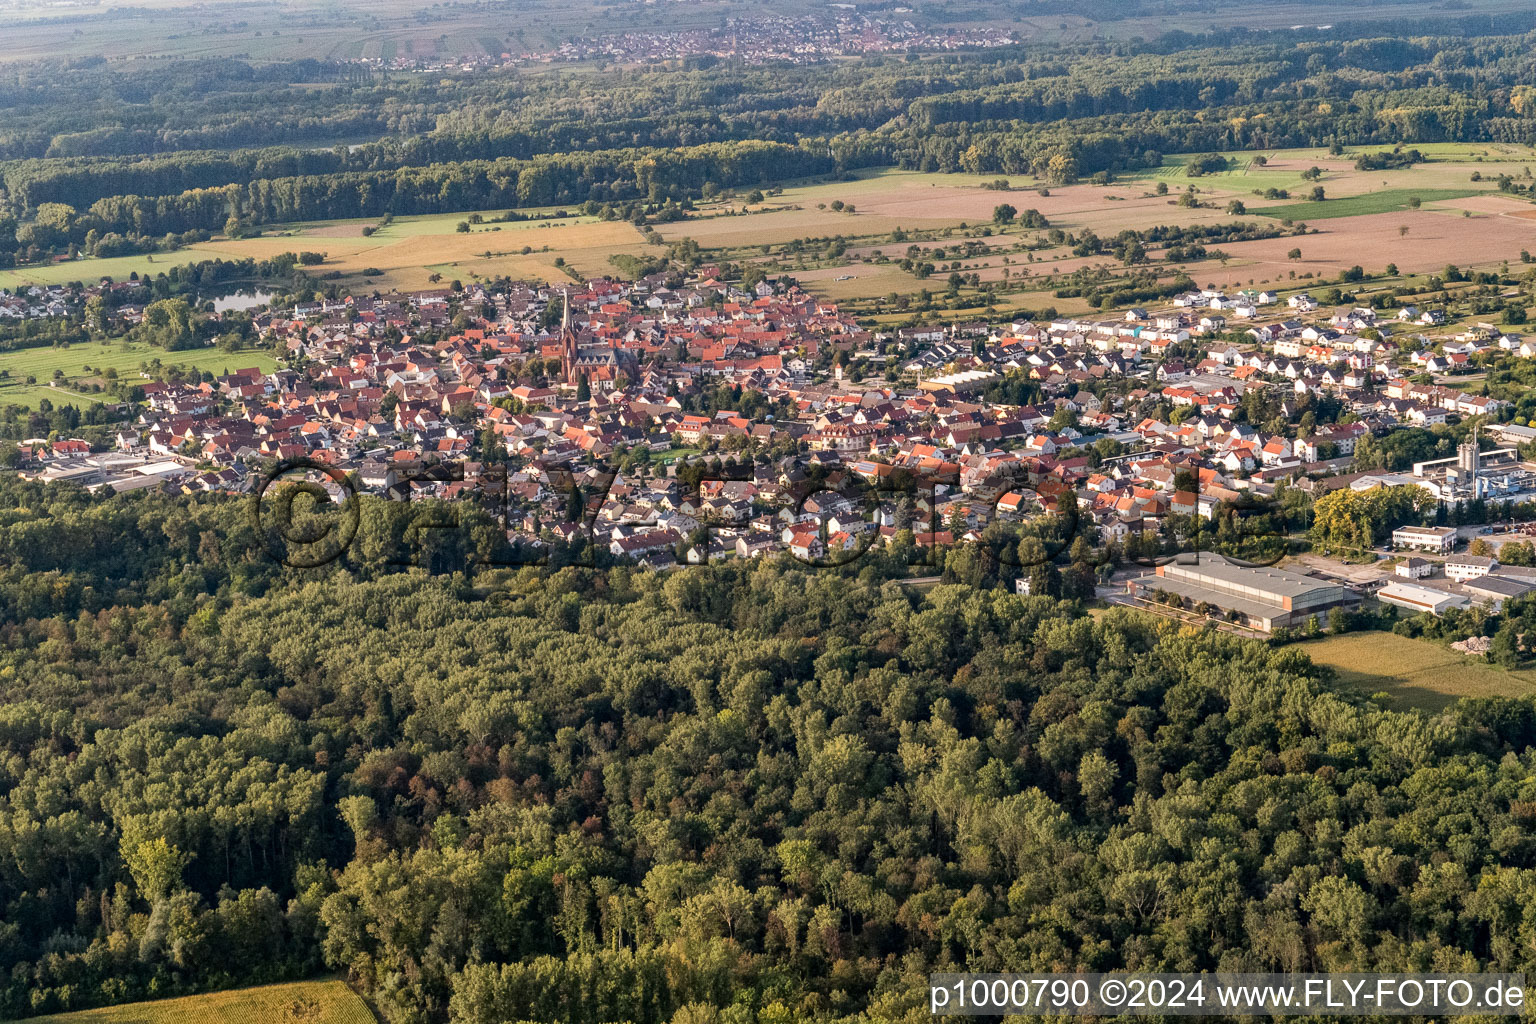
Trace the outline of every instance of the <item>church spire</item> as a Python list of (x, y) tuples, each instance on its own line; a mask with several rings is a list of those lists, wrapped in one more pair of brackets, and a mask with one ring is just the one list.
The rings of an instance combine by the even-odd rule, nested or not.
[(562, 322), (560, 338), (562, 379), (568, 384), (574, 383), (573, 375), (576, 371), (577, 347), (575, 336), (570, 327), (569, 288), (562, 290)]

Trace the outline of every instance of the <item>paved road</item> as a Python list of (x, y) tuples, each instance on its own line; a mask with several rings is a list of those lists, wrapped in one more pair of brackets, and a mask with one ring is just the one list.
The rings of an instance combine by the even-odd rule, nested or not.
[(1296, 563), (1301, 567), (1356, 585), (1365, 585), (1392, 575), (1392, 569), (1379, 561), (1373, 564), (1353, 564), (1311, 553), (1302, 553), (1296, 556)]
[(1123, 589), (1118, 592), (1107, 592), (1107, 588), (1100, 587), (1096, 595), (1110, 605), (1137, 609), (1198, 627), (1211, 626), (1218, 630), (1249, 639), (1268, 639), (1268, 635), (1263, 632), (1222, 620), (1207, 617), (1188, 610), (1176, 610), (1167, 606), (1139, 600), (1125, 593)]

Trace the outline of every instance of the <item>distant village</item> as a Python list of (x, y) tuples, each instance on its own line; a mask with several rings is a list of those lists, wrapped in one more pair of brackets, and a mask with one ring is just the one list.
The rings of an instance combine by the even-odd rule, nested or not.
[[(1489, 350), (1536, 355), (1536, 342), (1484, 325), (1432, 340), (1416, 333), (1439, 316), (1409, 306), (1387, 320), (1368, 308), (1322, 309), (1305, 293), (1193, 291), (1158, 309), (1135, 309), (1098, 319), (932, 325), (875, 331), (790, 283), (767, 280), (750, 290), (719, 281), (709, 266), (684, 285), (664, 276), (556, 287), (467, 288), (348, 298), (256, 312), (255, 328), (288, 364), (272, 373), (247, 368), (196, 383), (145, 382), (143, 412), (102, 452), (77, 439), (26, 442), (26, 473), (98, 488), (246, 493), (274, 460), (308, 459), (348, 474), (362, 489), (396, 498), (494, 496), (508, 536), (537, 546), (584, 536), (616, 555), (664, 568), (707, 560), (789, 554), (806, 561), (836, 560), (906, 536), (920, 548), (976, 541), (990, 524), (1073, 510), (1101, 546), (1159, 534), (1170, 517), (1213, 517), (1224, 503), (1271, 498), (1286, 484), (1312, 493), (1414, 484), (1446, 506), (1536, 493), (1536, 469), (1517, 455), (1536, 430), (1508, 422), (1507, 403), (1444, 384)], [(1159, 569), (1140, 580), (1099, 581), (1139, 602), (1176, 591), (1260, 632), (1293, 624), (1310, 577), (1275, 569), (1196, 572)], [(1392, 472), (1356, 470), (1352, 456), (1361, 440), (1475, 415), (1505, 447)], [(1402, 587), (1436, 587), (1420, 563), (1411, 579), (1311, 580), (1329, 589), (1325, 609), (1396, 584), (1410, 609), (1439, 600)], [(900, 474), (934, 484), (917, 503), (894, 496), (873, 506), (838, 492), (844, 479), (877, 486)], [(697, 458), (733, 457), (738, 474), (689, 486), (678, 472)], [(556, 509), (573, 479), (592, 499), (583, 516)], [(1344, 412), (1321, 424), (1303, 410), (1325, 396)], [(795, 490), (809, 473), (825, 483), (812, 499)], [(69, 298), (46, 291), (14, 301), (68, 304)], [(1445, 578), (1446, 592), (1465, 600), (1464, 579)], [(1253, 604), (1262, 585), (1274, 585), (1272, 606)], [(1023, 385), (1029, 401), (1002, 400)]]
[(550, 50), (508, 50), (502, 53), (442, 55), (410, 53), (409, 46), (388, 56), (354, 58), (349, 63), (382, 70), (428, 72), (472, 71), (544, 63), (599, 61), (631, 62), (709, 58), (738, 60), (748, 63), (802, 64), (849, 56), (913, 52), (950, 52), (1013, 45), (1018, 41), (1010, 31), (996, 27), (923, 29), (907, 18), (860, 15), (849, 5), (833, 4), (834, 12), (822, 17), (774, 17), (730, 18), (720, 27), (685, 30), (631, 30), (571, 39)]

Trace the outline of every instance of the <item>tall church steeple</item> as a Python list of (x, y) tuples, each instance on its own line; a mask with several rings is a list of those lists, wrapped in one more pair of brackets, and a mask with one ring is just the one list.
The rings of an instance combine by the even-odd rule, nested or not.
[(568, 289), (562, 289), (562, 322), (560, 339), (562, 380), (567, 384), (575, 383), (577, 348), (575, 332), (570, 328), (570, 302)]

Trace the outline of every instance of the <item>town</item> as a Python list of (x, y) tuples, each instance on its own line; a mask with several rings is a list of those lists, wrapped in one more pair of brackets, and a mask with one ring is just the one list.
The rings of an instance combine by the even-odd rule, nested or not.
[[(1498, 564), (1487, 539), (1450, 562), (1483, 522), (1536, 493), (1536, 466), (1521, 455), (1536, 429), (1510, 420), (1510, 403), (1454, 385), (1480, 355), (1536, 356), (1536, 343), (1487, 323), (1433, 339), (1415, 332), (1444, 318), (1408, 305), (1389, 318), (1369, 308), (1322, 309), (1309, 293), (1196, 291), (1099, 320), (939, 324), (875, 331), (790, 283), (769, 279), (745, 289), (706, 265), (684, 282), (676, 274), (558, 286), (463, 287), (316, 302), (257, 312), (252, 325), (288, 365), (142, 384), (142, 413), (117, 429), (111, 451), (71, 438), (26, 440), (20, 453), (26, 473), (94, 488), (249, 493), (267, 465), (298, 460), (346, 474), (359, 489), (403, 500), (480, 498), (521, 545), (585, 543), (660, 568), (784, 553), (812, 565), (840, 565), (899, 540), (921, 551), (989, 542), (1063, 513), (1097, 553), (1088, 588), (1103, 597), (1264, 635), (1369, 597), (1412, 612), (1492, 605), (1536, 586), (1536, 572)], [(1366, 564), (1335, 560), (1291, 524), (1311, 566), (1195, 572), (1161, 565), (1192, 533), (1236, 509), (1276, 510), (1287, 490), (1310, 505), (1341, 489), (1351, 495), (1408, 489), (1423, 497), (1404, 522), (1375, 522), (1353, 550)], [(1481, 423), (1451, 457), (1383, 458), (1384, 440), (1398, 431)], [(1060, 586), (1013, 557), (1014, 536), (1003, 564), (1019, 566), (1017, 589)], [(47, 309), (74, 301), (57, 289), (22, 298)], [(710, 463), (709, 480), (685, 471), (690, 463)], [(1406, 539), (1413, 529), (1430, 529), (1432, 544)], [(139, 319), (144, 307), (129, 303), (118, 314)]]
[[(1147, 1000), (1173, 1015), (1205, 998), (1240, 1013), (1349, 1015), (1510, 1013), (1536, 959), (1536, 78), (1536, 4), (1502, 0), (885, 3), (700, 0), (188, 3), (184, 0), (0, 0), (0, 813), (0, 1024), (917, 1024), (941, 1013), (1115, 1015)], [(1285, 980), (1396, 978), (1401, 998), (1323, 1006)]]
[(572, 38), (553, 49), (510, 49), (500, 52), (439, 54), (434, 47), (423, 53), (394, 48), (394, 54), (352, 58), (348, 63), (372, 70), (422, 72), (464, 72), (554, 63), (601, 61), (642, 62), (646, 61), (731, 59), (751, 64), (799, 64), (831, 60), (842, 56), (983, 50), (1012, 45), (1017, 41), (1009, 31), (990, 27), (936, 30), (919, 27), (910, 20), (873, 17), (848, 9), (817, 17), (740, 16), (727, 18), (715, 29), (629, 31)]

